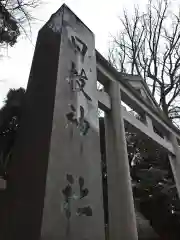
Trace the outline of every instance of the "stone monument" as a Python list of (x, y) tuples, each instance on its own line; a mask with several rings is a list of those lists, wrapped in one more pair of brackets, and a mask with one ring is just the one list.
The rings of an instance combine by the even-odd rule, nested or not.
[(9, 238), (15, 240), (23, 239), (30, 240), (104, 240), (104, 218), (102, 192), (101, 163), (99, 140), (98, 105), (96, 98), (96, 63), (94, 35), (67, 6), (63, 5), (50, 19), (40, 31), (38, 37), (28, 85), (21, 126), (12, 160), (16, 164), (15, 168), (19, 170), (14, 172), (12, 166), (10, 183), (13, 189), (11, 196), (12, 202)]

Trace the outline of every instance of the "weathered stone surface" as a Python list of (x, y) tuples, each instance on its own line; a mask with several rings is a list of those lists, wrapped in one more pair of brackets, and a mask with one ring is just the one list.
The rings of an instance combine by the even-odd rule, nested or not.
[[(46, 195), (44, 209), (42, 231), (42, 239), (83, 239), (104, 239), (103, 215), (101, 177), (99, 144), (98, 129), (97, 103), (94, 95), (96, 88), (96, 69), (95, 52), (94, 37), (92, 33), (68, 8), (64, 7), (61, 41), (59, 60), (54, 111), (49, 160), (46, 187)], [(83, 68), (87, 77), (86, 82), (88, 86), (84, 88), (86, 92), (90, 96), (91, 100), (86, 99), (82, 93), (72, 91), (71, 85), (67, 80), (71, 70), (72, 60), (75, 64), (79, 75)], [(76, 123), (72, 123), (67, 119), (66, 114), (73, 110), (69, 107), (71, 105), (75, 107), (77, 114), (77, 120), (79, 119), (78, 112), (80, 105), (84, 107), (85, 115), (87, 111), (86, 119), (90, 124), (87, 134), (82, 137), (80, 127), (76, 127)], [(72, 37), (79, 39), (87, 45), (87, 51), (83, 59), (78, 59), (81, 57), (77, 49), (72, 44)], [(68, 187), (73, 189), (69, 202), (69, 209), (66, 208), (68, 203), (65, 198), (65, 192)], [(85, 192), (85, 197), (79, 198), (80, 192), (79, 179), (85, 182), (82, 187)], [(88, 211), (87, 215), (78, 216), (81, 207), (85, 207)], [(83, 47), (79, 40), (75, 42), (80, 48)], [(69, 79), (69, 81), (74, 81), (74, 79)], [(89, 110), (91, 114), (88, 116)]]
[(39, 32), (29, 80), (26, 94), (20, 130), (16, 142), (9, 172), (8, 187), (7, 195), (8, 201), (8, 214), (7, 239), (18, 240), (20, 239), (33, 240), (39, 239), (41, 226), (41, 222), (44, 199), (45, 189), (46, 173), (48, 164), (50, 140), (51, 136), (54, 104), (57, 77), (60, 43), (60, 34), (54, 33), (47, 25)]
[[(44, 240), (69, 239), (87, 240), (88, 239), (99, 240), (104, 239), (104, 232), (100, 156), (98, 131), (97, 104), (94, 94), (96, 89), (96, 66), (94, 36), (90, 30), (64, 5), (55, 13), (39, 33), (28, 86), (21, 125), (13, 157), (10, 173), (9, 186), (11, 203), (8, 239), (19, 240), (19, 239), (36, 240), (40, 238)], [(67, 80), (72, 66), (72, 60), (75, 64), (79, 75), (82, 68), (84, 69), (82, 75), (86, 74), (86, 84), (79, 93), (72, 91), (71, 86)], [(67, 118), (67, 114), (72, 110), (71, 104), (75, 107), (75, 114), (77, 118), (77, 123), (70, 123)], [(72, 191), (71, 198), (68, 199), (71, 203), (69, 212), (67, 208), (67, 199), (65, 195), (70, 193), (68, 189), (72, 185)], [(82, 40), (87, 46), (87, 51), (80, 49)], [(85, 57), (81, 57), (80, 50), (81, 50)], [(74, 46), (72, 37), (76, 38)], [(84, 119), (82, 115), (82, 106), (84, 111)], [(74, 85), (78, 86), (76, 80)], [(80, 84), (83, 81), (79, 79)], [(90, 127), (85, 129), (86, 125)]]

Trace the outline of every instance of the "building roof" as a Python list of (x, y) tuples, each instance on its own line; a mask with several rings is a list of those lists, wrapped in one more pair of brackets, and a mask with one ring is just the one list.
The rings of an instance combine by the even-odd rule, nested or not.
[(148, 99), (149, 103), (153, 105), (153, 107), (157, 108), (160, 112), (160, 109), (158, 104), (155, 99), (152, 95), (147, 83), (145, 81), (141, 76), (137, 75), (128, 74), (124, 73), (120, 73), (123, 79), (127, 81), (131, 84), (131, 86), (138, 90), (142, 90), (143, 92), (144, 93), (140, 92), (143, 98), (144, 97), (147, 101)]

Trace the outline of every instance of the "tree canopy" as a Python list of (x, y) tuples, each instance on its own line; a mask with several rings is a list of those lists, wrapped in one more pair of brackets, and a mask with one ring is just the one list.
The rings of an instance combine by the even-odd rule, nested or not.
[(137, 134), (137, 133), (130, 132), (126, 128), (126, 135), (128, 154), (131, 172), (133, 191), (135, 203), (138, 207), (141, 213), (148, 219), (155, 230), (163, 239), (179, 239), (180, 213), (180, 201), (178, 196), (176, 187), (171, 168), (167, 155), (164, 151), (154, 144), (150, 140), (143, 137), (141, 133)]
[(22, 87), (18, 89), (10, 89), (7, 95), (4, 105), (0, 110), (0, 176), (7, 177), (8, 173), (8, 164), (11, 157), (12, 148), (13, 148), (16, 137), (17, 130), (19, 129), (21, 116), (22, 112), (22, 107), (25, 95), (25, 91)]
[(0, 44), (7, 44), (11, 46), (15, 44), (20, 33), (22, 31), (26, 34), (27, 34), (26, 29), (23, 25), (27, 22), (30, 25), (31, 20), (33, 19), (31, 13), (31, 9), (37, 7), (39, 4), (41, 0), (0, 0)]

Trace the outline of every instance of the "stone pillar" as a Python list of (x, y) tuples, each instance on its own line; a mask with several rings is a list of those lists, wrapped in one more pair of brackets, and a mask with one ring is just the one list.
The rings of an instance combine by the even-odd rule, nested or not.
[(111, 82), (110, 87), (108, 92), (111, 98), (111, 111), (107, 112), (105, 118), (106, 145), (107, 158), (106, 156), (107, 168), (108, 190), (109, 224), (109, 240), (119, 240), (121, 239), (126, 240), (138, 240), (137, 232), (135, 214), (132, 191), (130, 172), (129, 165), (126, 142), (125, 136), (124, 123), (121, 112), (121, 101), (120, 90), (118, 82)]
[(37, 43), (27, 90), (26, 98), (20, 131), (15, 149), (10, 176), (11, 176), (10, 186), (12, 190), (12, 219), (10, 223), (10, 239), (15, 240), (23, 239), (30, 240), (99, 240), (104, 240), (104, 217), (102, 199), (102, 188), (99, 139), (98, 133), (99, 129), (97, 110), (98, 103), (95, 99), (96, 81), (96, 64), (94, 34), (64, 5), (55, 13), (41, 30), (38, 37)]

